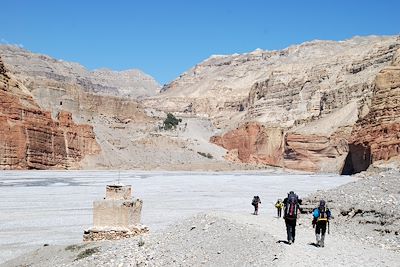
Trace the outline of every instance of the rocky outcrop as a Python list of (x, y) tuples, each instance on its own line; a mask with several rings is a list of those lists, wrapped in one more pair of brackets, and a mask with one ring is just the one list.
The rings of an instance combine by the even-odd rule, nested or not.
[(247, 54), (224, 56), (214, 56), (197, 65), (163, 88), (163, 93), (156, 97), (146, 100), (146, 105), (162, 108), (169, 111), (184, 112), (192, 111), (192, 114), (205, 115), (217, 120), (218, 126), (223, 129), (230, 128), (236, 128), (238, 123), (246, 121), (257, 121), (264, 124), (290, 128), (296, 125), (309, 122), (326, 115), (346, 105), (351, 101), (358, 100), (360, 108), (368, 106), (372, 93), (373, 84), (375, 75), (390, 63), (396, 50), (400, 47), (400, 37), (384, 37), (370, 36), (368, 37), (356, 37), (342, 42), (328, 41), (313, 41), (294, 46), (278, 51), (264, 51), (259, 49)]
[(61, 88), (66, 88), (70, 85), (77, 86), (84, 92), (93, 94), (102, 95), (135, 98), (155, 95), (160, 90), (160, 85), (150, 76), (137, 69), (122, 71), (115, 71), (104, 69), (90, 71), (78, 64), (55, 59), (46, 55), (36, 54), (28, 51), (16, 46), (4, 45), (0, 45), (0, 53), (4, 61), (10, 72), (14, 74), (26, 85), (32, 83), (37, 83), (37, 80), (44, 80), (51, 81), (55, 87), (62, 84)]
[(276, 166), (282, 166), (283, 142), (283, 130), (279, 128), (267, 128), (257, 123), (248, 123), (238, 128), (228, 132), (221, 136), (215, 136), (211, 138), (211, 142), (221, 146), (230, 151), (227, 156), (229, 160), (233, 161), (238, 160), (247, 163), (264, 164)]
[[(235, 123), (254, 121), (261, 123), (265, 128), (278, 127), (283, 129), (281, 163), (286, 168), (317, 172), (351, 173), (355, 170), (348, 167), (348, 153), (356, 157), (358, 168), (364, 169), (369, 166), (369, 150), (375, 154), (374, 158), (386, 159), (398, 152), (396, 138), (387, 139), (380, 134), (385, 131), (395, 133), (399, 129), (392, 117), (398, 116), (395, 96), (397, 92), (393, 90), (388, 94), (387, 87), (397, 87), (393, 77), (397, 77), (396, 67), (388, 67), (400, 45), (400, 37), (383, 38), (379, 37), (357, 37), (340, 43), (315, 41), (292, 47), (281, 51), (279, 64), (271, 63), (272, 70), (268, 74), (266, 79), (255, 82), (249, 92), (247, 102), (243, 103), (244, 110), (243, 114), (232, 118), (239, 118)], [(362, 132), (363, 138), (359, 138), (351, 132), (357, 120), (366, 116), (371, 108), (373, 113), (365, 118), (372, 123), (374, 118), (380, 118), (379, 125), (373, 132)], [(228, 158), (233, 159), (232, 155), (245, 155), (257, 151), (256, 145), (245, 147), (230, 137), (221, 145), (229, 150)], [(372, 140), (387, 140), (379, 145), (363, 148), (362, 143), (365, 138)], [(381, 101), (375, 97), (371, 106), (371, 100), (374, 88), (384, 88), (379, 91)], [(228, 133), (227, 136), (242, 136), (241, 127)], [(240, 159), (249, 162), (248, 157), (240, 157)], [(347, 142), (357, 137), (358, 142)], [(381, 104), (388, 101), (393, 106)], [(280, 156), (271, 151), (277, 159)], [(391, 123), (387, 125), (387, 117)], [(377, 105), (381, 107), (375, 111)], [(263, 146), (268, 147), (267, 142)]]
[(2, 45), (0, 50), (4, 63), (11, 73), (28, 88), (40, 107), (52, 112), (53, 117), (62, 110), (70, 111), (76, 121), (87, 122), (98, 115), (141, 121), (148, 120), (136, 98), (153, 95), (159, 90), (159, 86), (153, 78), (137, 70), (131, 70), (120, 72), (105, 70), (89, 71), (79, 64), (61, 61), (44, 55), (35, 54), (17, 47)]
[(395, 156), (400, 156), (400, 49), (392, 60), (392, 65), (387, 67), (380, 71), (376, 77), (373, 97), (369, 113), (363, 119), (359, 120), (355, 126), (351, 137), (349, 141), (353, 149), (351, 157), (351, 167), (357, 170), (363, 168), (363, 164), (366, 160), (368, 164), (380, 160), (387, 160)]
[(2, 61), (0, 61), (0, 169), (39, 169), (62, 168), (73, 168), (78, 166), (79, 162), (86, 155), (98, 153), (100, 149), (97, 143), (91, 126), (87, 125), (78, 125), (73, 122), (71, 113), (66, 112), (60, 112), (58, 116), (58, 120), (53, 120), (50, 112), (42, 110), (36, 103), (28, 90), (20, 83), (15, 80), (11, 75), (7, 73)]

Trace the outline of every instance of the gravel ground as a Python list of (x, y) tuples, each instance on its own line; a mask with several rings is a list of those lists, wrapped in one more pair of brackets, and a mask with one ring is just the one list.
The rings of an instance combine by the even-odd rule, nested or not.
[(390, 249), (400, 251), (400, 172), (395, 169), (381, 170), (372, 168), (368, 171), (357, 175), (360, 179), (356, 181), (325, 191), (319, 191), (306, 199), (306, 203), (311, 203), (316, 206), (319, 199), (325, 199), (332, 210), (335, 218), (332, 222), (333, 226), (344, 235), (352, 235), (363, 242), (376, 245)]
[(314, 246), (315, 238), (310, 214), (301, 214), (298, 223), (295, 245), (285, 244), (286, 234), (284, 221), (260, 210), (260, 216), (254, 216), (249, 213), (237, 212), (228, 213), (223, 212), (201, 213), (172, 225), (161, 231), (126, 240), (88, 243), (71, 246), (47, 246), (1, 265), (6, 266), (126, 266), (317, 266), (399, 266), (400, 259), (399, 226), (400, 212), (399, 207), (400, 183), (398, 170), (381, 170), (371, 169), (367, 172), (357, 175), (358, 180), (336, 188), (317, 192), (304, 199), (304, 209), (311, 208), (322, 198), (326, 199), (334, 217), (331, 222), (330, 233), (326, 238), (324, 249)]
[(325, 249), (313, 246), (314, 236), (308, 215), (300, 218), (298, 224), (295, 244), (289, 246), (285, 242), (285, 228), (283, 220), (266, 215), (254, 216), (250, 214), (224, 213), (208, 213), (194, 216), (159, 233), (113, 242), (100, 242), (74, 246), (62, 247), (49, 246), (6, 263), (2, 266), (117, 266), (282, 266), (310, 266), (314, 265), (333, 266), (397, 266), (400, 261), (400, 253), (368, 244), (350, 235), (343, 235), (341, 231), (334, 230), (331, 234), (327, 236)]

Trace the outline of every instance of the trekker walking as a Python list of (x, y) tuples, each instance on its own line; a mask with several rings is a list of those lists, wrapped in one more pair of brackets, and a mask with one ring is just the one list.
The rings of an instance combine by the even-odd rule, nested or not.
[(295, 239), (295, 232), (297, 216), (298, 212), (300, 209), (300, 205), (302, 201), (298, 197), (293, 191), (290, 191), (287, 197), (288, 198), (285, 198), (283, 202), (284, 206), (284, 217), (286, 226), (288, 243), (290, 244), (294, 243)]
[(254, 206), (254, 211), (253, 215), (258, 215), (258, 208), (260, 203), (261, 205), (261, 201), (259, 196), (254, 196), (251, 204)]
[(312, 223), (314, 228), (315, 228), (316, 242), (317, 246), (324, 247), (325, 234), (328, 226), (328, 234), (329, 232), (329, 221), (331, 217), (331, 213), (329, 209), (326, 206), (326, 204), (324, 200), (320, 200), (319, 206), (313, 210), (313, 219)]
[(282, 212), (282, 208), (284, 207), (284, 203), (283, 205), (282, 199), (278, 199), (276, 203), (275, 202), (275, 206), (277, 210), (277, 217), (279, 217), (280, 219)]

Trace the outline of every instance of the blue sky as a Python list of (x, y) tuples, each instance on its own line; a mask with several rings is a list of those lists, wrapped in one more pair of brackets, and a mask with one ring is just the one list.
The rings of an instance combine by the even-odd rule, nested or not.
[(196, 1), (182, 0), (137, 1), (133, 0), (94, 1), (86, 0), (52, 1), (30, 0), (8, 0), (1, 4), (1, 17), (0, 39), (1, 43), (19, 44), (34, 52), (46, 54), (62, 60), (78, 62), (90, 69), (106, 67), (116, 70), (138, 68), (153, 76), (162, 84), (172, 80), (194, 65), (214, 54), (227, 54), (248, 52), (258, 48), (270, 50), (281, 49), (293, 44), (315, 39), (343, 40), (356, 35), (394, 35), (400, 33), (400, 1), (392, 0), (336, 1), (312, 0), (275, 1), (259, 0), (200, 0)]

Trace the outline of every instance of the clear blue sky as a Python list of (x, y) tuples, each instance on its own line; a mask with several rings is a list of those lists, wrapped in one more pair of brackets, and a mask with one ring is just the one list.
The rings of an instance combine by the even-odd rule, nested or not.
[(98, 0), (47, 0), (8, 0), (1, 3), (0, 10), (1, 17), (0, 38), (2, 43), (20, 44), (30, 51), (51, 55), (56, 58), (80, 63), (90, 69), (106, 67), (116, 70), (138, 68), (153, 76), (162, 84), (172, 80), (191, 67), (213, 54), (227, 54), (248, 52), (257, 48), (268, 49), (279, 49), (308, 40), (319, 39), (341, 40), (357, 35), (394, 35), (400, 33), (400, 0), (366, 0), (362, 1), (340, 0), (297, 0), (289, 1), (245, 0), (199, 0), (195, 1), (185, 0), (125, 0), (102, 1)]

